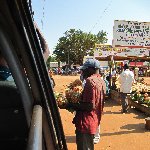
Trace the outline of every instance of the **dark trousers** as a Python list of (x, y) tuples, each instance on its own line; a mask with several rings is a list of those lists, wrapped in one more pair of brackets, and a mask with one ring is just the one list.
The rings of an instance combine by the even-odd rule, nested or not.
[(122, 105), (122, 110), (123, 112), (127, 112), (128, 106), (129, 108), (128, 102), (128, 98), (127, 97), (128, 93), (124, 93), (120, 92), (121, 103)]
[(94, 138), (94, 134), (80, 133), (82, 132), (76, 131), (76, 138), (77, 150), (94, 150), (94, 144), (93, 140)]

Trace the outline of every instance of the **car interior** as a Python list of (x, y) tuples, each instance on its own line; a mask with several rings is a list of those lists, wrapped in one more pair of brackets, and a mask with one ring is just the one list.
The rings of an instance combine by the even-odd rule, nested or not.
[(33, 14), (30, 0), (25, 1), (23, 0), (0, 0), (0, 52), (7, 63), (9, 69), (10, 69), (13, 79), (13, 81), (9, 81), (0, 79), (0, 145), (0, 149), (5, 150), (27, 150), (67, 150), (67, 146), (64, 133), (62, 124), (59, 112), (56, 102), (48, 73), (48, 70), (43, 56), (43, 52), (40, 43), (34, 24)]

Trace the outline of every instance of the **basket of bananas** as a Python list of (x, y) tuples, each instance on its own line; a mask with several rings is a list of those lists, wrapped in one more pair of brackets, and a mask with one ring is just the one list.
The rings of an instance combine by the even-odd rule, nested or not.
[(55, 93), (55, 96), (58, 107), (62, 109), (64, 108), (65, 110), (65, 107), (64, 106), (68, 103), (78, 103), (80, 100), (81, 94), (83, 89), (82, 86), (82, 82), (79, 80), (75, 80), (74, 82), (70, 83), (64, 91), (63, 93)]

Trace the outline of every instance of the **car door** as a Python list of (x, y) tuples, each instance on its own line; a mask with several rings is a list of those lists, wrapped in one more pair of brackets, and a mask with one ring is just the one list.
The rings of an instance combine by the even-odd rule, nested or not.
[[(43, 55), (42, 49), (37, 35), (33, 21), (32, 14), (30, 7), (30, 1), (18, 0), (0, 0), (0, 50), (2, 54), (7, 62), (12, 74), (14, 81), (13, 85), (6, 85), (11, 82), (2, 81), (6, 86), (5, 94), (3, 95), (8, 95), (13, 88), (15, 92), (9, 98), (4, 96), (1, 100), (6, 102), (0, 109), (1, 114), (0, 116), (1, 122), (5, 122), (6, 124), (0, 123), (0, 132), (3, 132), (3, 134), (0, 133), (0, 149), (20, 149), (39, 150), (43, 149), (50, 150), (55, 150), (59, 149), (66, 150), (67, 148), (65, 137), (60, 116), (51, 85), (49, 77), (47, 68), (44, 60)], [(14, 94), (17, 98), (12, 98)], [(19, 103), (16, 107), (13, 105)], [(5, 134), (9, 136), (4, 137)], [(8, 103), (10, 104), (8, 109)], [(11, 136), (8, 135), (11, 133)]]

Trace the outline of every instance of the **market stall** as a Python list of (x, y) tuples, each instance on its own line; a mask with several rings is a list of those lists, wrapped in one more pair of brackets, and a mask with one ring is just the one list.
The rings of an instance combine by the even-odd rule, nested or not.
[[(148, 115), (150, 115), (150, 78), (149, 80), (143, 79), (145, 78), (141, 78), (136, 81), (135, 82), (132, 86), (132, 92), (129, 97), (128, 95), (129, 105), (132, 106), (145, 113)], [(116, 89), (111, 90), (111, 96), (112, 100), (114, 100), (119, 103), (120, 103), (119, 90), (120, 92), (120, 85), (118, 79), (116, 79), (115, 86), (116, 84)]]
[[(145, 114), (147, 111), (147, 114), (150, 113), (150, 80), (148, 80), (146, 79), (150, 77), (145, 78), (143, 76), (142, 78), (138, 78), (132, 88), (133, 92), (131, 95), (130, 99), (129, 97), (130, 105), (131, 105), (139, 109), (141, 108), (141, 111), (144, 111), (145, 109)], [(106, 60), (110, 62), (110, 72), (111, 74), (113, 63), (116, 61), (132, 60), (137, 61), (137, 60), (144, 61), (150, 61), (150, 57), (133, 57), (129, 56), (125, 57), (117, 56), (108, 56), (106, 57), (96, 57), (97, 60), (102, 61), (106, 61)], [(116, 101), (116, 102), (120, 104), (120, 97), (119, 93), (120, 89), (119, 88), (119, 84), (117, 78), (118, 75), (114, 76), (116, 77), (111, 76), (111, 84), (110, 91), (111, 99)], [(140, 99), (139, 97), (140, 95)]]
[[(150, 62), (150, 57), (148, 56), (141, 57), (139, 56), (140, 57), (134, 56), (119, 56), (113, 55), (115, 56), (108, 55), (110, 56), (104, 57), (98, 56), (94, 58), (100, 61), (109, 61), (108, 65), (109, 63), (110, 73), (110, 77), (111, 75), (110, 82), (110, 88), (114, 88), (112, 87), (114, 82), (115, 82), (116, 78), (116, 75), (115, 77), (111, 76), (112, 74), (113, 69), (115, 64), (116, 64), (117, 61), (123, 61), (121, 62), (126, 61), (128, 61), (133, 62), (133, 61), (135, 62), (135, 66), (134, 66), (135, 68), (138, 63), (139, 65), (138, 61), (140, 61), (144, 62), (145, 61)], [(149, 77), (150, 77), (149, 75), (150, 69), (148, 65), (147, 68), (144, 70), (146, 75), (144, 76)], [(136, 75), (137, 79), (138, 79), (139, 74)]]

